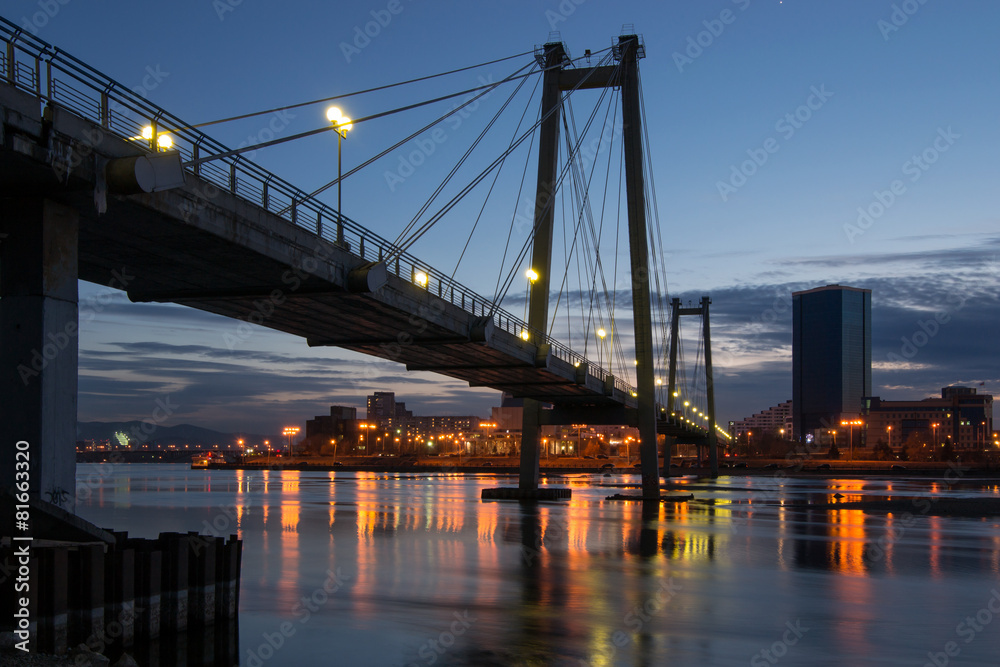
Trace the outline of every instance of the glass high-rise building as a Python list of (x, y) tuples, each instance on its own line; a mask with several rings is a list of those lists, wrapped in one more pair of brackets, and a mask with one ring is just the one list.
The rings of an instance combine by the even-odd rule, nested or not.
[(818, 429), (839, 427), (842, 418), (857, 418), (863, 407), (863, 398), (871, 395), (871, 290), (835, 285), (793, 293), (793, 429), (795, 437), (800, 439)]

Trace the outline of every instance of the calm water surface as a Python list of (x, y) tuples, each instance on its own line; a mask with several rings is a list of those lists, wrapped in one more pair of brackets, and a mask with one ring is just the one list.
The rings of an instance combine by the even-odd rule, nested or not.
[(481, 488), (517, 484), (505, 476), (194, 470), (178, 465), (96, 464), (78, 466), (80, 514), (95, 523), (146, 538), (167, 531), (237, 534), (244, 540), (239, 640), (241, 665), (632, 665), (1000, 665), (1000, 518), (967, 519), (884, 513), (787, 507), (792, 501), (866, 498), (1000, 495), (997, 484), (963, 487), (921, 479), (778, 479), (760, 476), (680, 481), (696, 499), (644, 511), (640, 504), (605, 500), (619, 490), (601, 485), (637, 482), (636, 475), (576, 475), (557, 480), (573, 489), (572, 501), (532, 506), (479, 500)]

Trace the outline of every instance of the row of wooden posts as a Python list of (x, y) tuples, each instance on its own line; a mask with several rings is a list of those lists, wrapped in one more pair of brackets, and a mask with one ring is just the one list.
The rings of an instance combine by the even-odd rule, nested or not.
[(115, 532), (115, 545), (104, 543), (36, 545), (31, 548), (31, 635), (34, 639), (32, 651), (61, 654), (82, 643), (98, 653), (113, 645), (126, 648), (151, 640), (169, 641), (171, 636), (237, 619), (242, 542), (233, 534), (228, 539), (191, 533), (161, 533), (157, 539), (129, 538), (126, 532)]

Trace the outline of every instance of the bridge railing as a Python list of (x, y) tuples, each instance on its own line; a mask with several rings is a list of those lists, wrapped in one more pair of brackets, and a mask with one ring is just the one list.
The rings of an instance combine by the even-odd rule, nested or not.
[[(491, 315), (496, 328), (536, 343), (548, 343), (554, 356), (573, 365), (586, 363), (595, 377), (605, 377), (608, 372), (544, 333), (530, 329), (525, 322), (408, 253), (400, 253), (394, 244), (241, 155), (207, 161), (189, 168), (191, 172), (219, 189), (236, 195), (325, 239), (342, 245), (355, 255), (372, 262), (394, 256), (388, 268), (395, 275), (409, 280), (475, 316)], [(137, 92), (30, 34), (0, 16), (0, 75), (11, 85), (34, 94), (42, 101), (64, 107), (92, 121), (108, 132), (134, 142), (141, 149), (155, 151), (155, 137), (168, 132), (185, 162), (227, 152), (231, 149), (146, 99), (144, 89)], [(630, 397), (634, 389), (621, 378), (615, 377), (615, 387)], [(218, 194), (207, 187), (202, 194), (207, 203)], [(143, 137), (144, 128), (150, 128), (152, 137)], [(93, 137), (96, 146), (102, 137)]]

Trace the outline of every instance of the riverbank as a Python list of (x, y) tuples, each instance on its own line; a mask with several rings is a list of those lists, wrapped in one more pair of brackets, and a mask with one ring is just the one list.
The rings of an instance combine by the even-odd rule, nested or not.
[[(358, 472), (432, 472), (516, 474), (520, 471), (517, 457), (415, 457), (332, 457), (254, 458), (236, 463), (210, 463), (208, 469), (345, 471)], [(823, 459), (809, 459), (792, 463), (784, 459), (727, 459), (720, 461), (719, 474), (731, 476), (754, 475), (783, 475), (856, 476), (879, 475), (936, 477), (952, 471), (962, 477), (1000, 478), (1000, 469), (994, 464), (963, 464), (948, 462), (899, 463), (876, 461), (847, 461)], [(597, 474), (607, 472), (618, 474), (638, 473), (638, 459), (621, 457), (594, 459), (579, 457), (553, 457), (540, 460), (540, 473), (543, 477), (567, 474)], [(691, 475), (704, 476), (710, 474), (709, 467), (696, 465), (690, 460), (675, 460), (669, 468), (670, 476)], [(668, 470), (660, 458), (661, 475)]]

